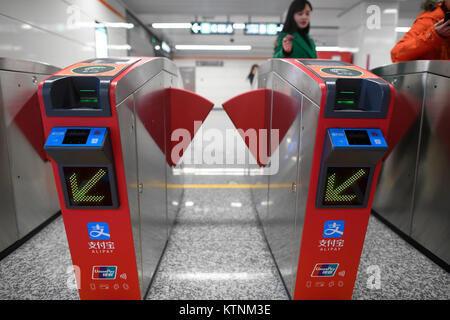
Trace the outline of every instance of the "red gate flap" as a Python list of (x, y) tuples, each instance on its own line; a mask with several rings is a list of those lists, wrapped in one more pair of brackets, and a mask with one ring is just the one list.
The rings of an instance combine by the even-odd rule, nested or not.
[[(261, 147), (259, 139), (260, 139), (259, 130), (264, 129), (268, 131), (270, 127), (270, 106), (265, 102), (270, 102), (270, 98), (271, 90), (263, 88), (263, 89), (252, 90), (236, 96), (222, 104), (224, 109), (239, 132), (244, 141), (260, 167), (265, 166), (268, 160), (267, 153), (269, 142), (269, 138), (266, 139), (267, 143), (263, 143)], [(244, 133), (248, 130), (255, 130), (257, 135), (257, 141), (256, 145), (251, 143)]]
[(415, 103), (417, 101), (416, 97), (412, 94), (405, 93), (398, 91), (395, 95), (395, 104), (391, 106), (393, 107), (391, 120), (389, 126), (389, 130), (387, 140), (389, 144), (389, 150), (383, 158), (383, 162), (387, 158), (404, 136), (417, 121), (419, 120), (421, 112), (421, 104)]
[(280, 91), (274, 90), (273, 92), (272, 103), (273, 107), (272, 112), (272, 129), (279, 129), (279, 141), (272, 141), (271, 151), (271, 155), (273, 154), (280, 144), (296, 119), (299, 113), (300, 113), (301, 103), (299, 99)]
[[(166, 158), (169, 165), (176, 166), (195, 135), (200, 126), (194, 127), (194, 122), (198, 121), (203, 123), (206, 118), (215, 104), (193, 92), (187, 90), (176, 88), (167, 88), (168, 107), (166, 109)], [(178, 129), (183, 129), (190, 133), (190, 140), (172, 141), (172, 134)], [(179, 143), (181, 148), (181, 149), (172, 156), (172, 151)], [(174, 139), (178, 139), (177, 135), (175, 134)]]
[[(246, 92), (235, 97), (222, 104), (224, 108), (243, 139), (260, 166), (264, 166), (268, 163), (268, 159), (276, 150), (295, 120), (300, 110), (300, 102), (291, 96), (278, 91), (263, 88)], [(256, 129), (257, 136), (257, 140), (256, 146), (249, 141), (245, 133), (249, 129)], [(274, 130), (278, 130), (278, 140), (273, 138), (273, 132), (269, 129)], [(266, 135), (261, 135), (259, 130), (266, 129)], [(271, 102), (273, 105), (272, 116), (271, 113)], [(265, 141), (260, 140), (265, 138)]]
[(15, 123), (20, 129), (31, 145), (42, 160), (44, 162), (48, 161), (47, 156), (43, 149), (45, 142), (44, 130), (43, 127), (41, 114), (39, 105), (38, 95), (36, 91), (27, 101), (16, 115), (15, 114), (14, 121)]

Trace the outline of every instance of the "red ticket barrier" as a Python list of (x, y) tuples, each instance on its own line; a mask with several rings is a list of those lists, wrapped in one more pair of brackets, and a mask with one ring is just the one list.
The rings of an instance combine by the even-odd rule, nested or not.
[[(364, 69), (340, 61), (318, 60), (275, 59), (260, 67), (259, 76), (260, 89), (242, 94), (224, 103), (224, 108), (238, 129), (262, 129), (279, 130), (279, 140), (275, 145), (281, 150), (279, 155), (273, 153), (274, 147), (267, 154), (268, 160), (280, 163), (277, 171), (270, 172), (268, 177), (260, 177), (258, 182), (267, 184), (267, 192), (255, 191), (254, 197), (266, 237), (285, 284), (293, 299), (351, 299), (358, 268), (382, 159), (388, 151), (388, 134), (393, 110), (394, 90), (390, 84)], [(256, 155), (256, 150), (251, 150), (252, 154)], [(288, 185), (292, 188), (279, 188)]]
[(171, 221), (168, 217), (165, 190), (167, 183), (165, 171), (166, 165), (176, 166), (178, 159), (173, 161), (169, 156), (172, 148), (171, 135), (173, 131), (180, 128), (189, 131), (192, 139), (195, 133), (193, 121), (204, 121), (213, 106), (211, 102), (191, 92), (171, 87), (177, 73), (174, 64), (165, 58), (123, 58), (93, 59), (76, 64), (62, 70), (42, 82), (39, 87), (40, 104), (46, 139), (45, 150), (51, 158), (69, 246), (81, 299), (139, 299), (143, 298), (165, 246)]

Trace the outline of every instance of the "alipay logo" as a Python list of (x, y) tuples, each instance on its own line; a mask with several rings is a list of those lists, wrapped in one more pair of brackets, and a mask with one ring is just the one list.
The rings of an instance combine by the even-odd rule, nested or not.
[(110, 236), (109, 227), (107, 223), (99, 222), (94, 222), (92, 223), (88, 223), (87, 225), (89, 234), (89, 238), (93, 240), (109, 240)]
[(326, 221), (324, 225), (323, 233), (323, 237), (326, 238), (339, 238), (343, 236), (345, 224), (345, 221)]

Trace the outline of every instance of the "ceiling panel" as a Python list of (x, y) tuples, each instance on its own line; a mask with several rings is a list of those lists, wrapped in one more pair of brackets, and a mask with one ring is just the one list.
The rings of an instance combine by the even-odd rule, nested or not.
[[(149, 28), (153, 22), (191, 22), (196, 20), (207, 21), (243, 23), (251, 21), (256, 22), (280, 22), (292, 0), (163, 0), (122, 0), (126, 7), (136, 14)], [(152, 29), (155, 33), (169, 43), (172, 47), (178, 44), (215, 44), (252, 45), (252, 51), (234, 53), (241, 55), (252, 55), (271, 56), (275, 45), (276, 36), (247, 36), (243, 34), (243, 30), (236, 30), (234, 35), (217, 35), (213, 36), (197, 35), (192, 35), (189, 29)], [(311, 20), (311, 35), (318, 46), (338, 46), (339, 16), (356, 5), (362, 2), (361, 0), (310, 0), (314, 8)], [(377, 0), (376, 2), (409, 4), (420, 0)], [(176, 51), (175, 55), (187, 55), (194, 53)], [(202, 54), (210, 54), (206, 52)]]
[[(218, 15), (222, 14), (229, 15), (243, 14), (248, 15), (281, 15), (286, 12), (291, 0), (200, 0), (122, 0), (123, 3), (134, 12), (140, 14), (183, 14), (202, 15)], [(311, 0), (314, 9), (332, 8), (338, 11), (346, 9), (359, 2), (359, 0)]]

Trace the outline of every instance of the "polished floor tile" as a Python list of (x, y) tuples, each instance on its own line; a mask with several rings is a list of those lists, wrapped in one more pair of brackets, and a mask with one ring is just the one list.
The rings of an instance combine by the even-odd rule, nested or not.
[(146, 299), (288, 299), (287, 295), (280, 277), (264, 238), (251, 203), (248, 190), (209, 190), (188, 189), (185, 193), (185, 201), (193, 204), (183, 207), (179, 214), (165, 253), (161, 262), (158, 272)]
[(71, 259), (62, 218), (61, 216), (47, 226), (40, 232), (19, 248), (0, 261), (0, 300), (73, 300), (79, 299), (78, 292), (76, 288)]
[(157, 274), (156, 278), (147, 298), (154, 300), (168, 300), (172, 299), (187, 300), (283, 300), (287, 298), (284, 288), (280, 282), (274, 282), (273, 279), (276, 275), (269, 273), (250, 274), (242, 273), (236, 273), (232, 275), (224, 274), (213, 274), (209, 273), (205, 274), (178, 274), (161, 272)]
[[(450, 300), (450, 275), (444, 270), (401, 238), (394, 232), (373, 216), (371, 215), (362, 254), (352, 299), (359, 300), (376, 300), (381, 299), (404, 300), (408, 299), (419, 300)], [(379, 283), (375, 279), (379, 274)]]
[[(286, 293), (252, 210), (246, 208), (249, 203), (248, 190), (228, 190), (215, 197), (216, 190), (187, 190), (185, 201), (194, 202), (192, 206), (183, 206), (164, 255), (149, 292), (148, 299), (287, 299)], [(372, 215), (369, 223), (353, 295), (354, 300), (399, 299), (426, 300), (431, 299), (450, 300), (450, 275), (406, 242)], [(79, 298), (74, 282), (70, 256), (62, 218), (59, 217), (18, 249), (0, 261), (0, 299), (74, 300)], [(379, 270), (380, 287), (376, 285), (374, 275)], [(240, 208), (230, 206), (231, 201), (243, 203)]]

